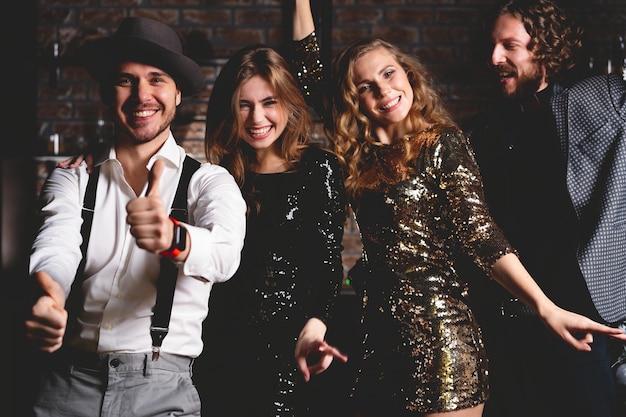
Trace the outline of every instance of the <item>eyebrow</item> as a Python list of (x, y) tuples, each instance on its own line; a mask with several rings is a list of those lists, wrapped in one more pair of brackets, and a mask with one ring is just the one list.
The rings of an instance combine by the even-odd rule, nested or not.
[[(260, 100), (262, 102), (270, 100), (277, 100), (276, 96), (268, 96)], [(239, 102), (248, 102), (253, 101), (248, 99), (243, 98), (240, 98)]]
[[(390, 68), (396, 69), (396, 66), (393, 64), (386, 64), (385, 66), (381, 68), (382, 69), (375, 74), (382, 74), (384, 73)], [(354, 82), (356, 86), (366, 83), (371, 83), (372, 81), (368, 79), (364, 79), (362, 80), (357, 81), (355, 80)]]
[[(147, 74), (152, 77), (158, 76), (159, 77), (166, 77), (170, 79), (174, 79), (171, 75), (164, 71), (151, 71)], [(133, 78), (137, 78), (136, 74), (124, 71), (117, 71), (115, 76), (120, 76)]]
[(492, 42), (493, 44), (500, 43), (518, 43), (522, 45), (524, 44), (524, 41), (516, 37), (509, 36), (509, 37), (504, 38), (496, 40), (495, 38), (492, 38)]

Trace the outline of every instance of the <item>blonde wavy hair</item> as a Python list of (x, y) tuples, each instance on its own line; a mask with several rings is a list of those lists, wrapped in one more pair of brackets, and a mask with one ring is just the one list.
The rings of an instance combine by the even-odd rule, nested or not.
[[(360, 110), (358, 90), (354, 82), (354, 66), (357, 59), (378, 48), (382, 48), (388, 51), (405, 71), (414, 92), (413, 102), (408, 116), (415, 131), (409, 132), (406, 136), (414, 136), (429, 125), (440, 124), (456, 126), (446, 110), (438, 93), (432, 85), (432, 77), (417, 57), (407, 54), (397, 47), (380, 38), (362, 38), (348, 45), (333, 61), (325, 104), (326, 108), (325, 131), (333, 143), (335, 152), (339, 157), (344, 169), (346, 191), (353, 202), (357, 199), (364, 185), (361, 180), (360, 172), (367, 164), (368, 157), (374, 148), (382, 145), (374, 134), (371, 120)], [(405, 154), (404, 163), (408, 164), (423, 147), (432, 144), (413, 141), (402, 141), (405, 145)]]

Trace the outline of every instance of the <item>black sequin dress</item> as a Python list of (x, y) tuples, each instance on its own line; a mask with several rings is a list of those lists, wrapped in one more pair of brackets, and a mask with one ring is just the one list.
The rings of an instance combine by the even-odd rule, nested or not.
[[(352, 202), (363, 240), (365, 261), (352, 271), (353, 285), (362, 299), (362, 356), (350, 359), (358, 361), (352, 396), (357, 408), (395, 416), (450, 411), (472, 407), (484, 402), (488, 395), (487, 359), (480, 330), (468, 305), (467, 283), (457, 275), (454, 265), (456, 255), (464, 253), (472, 258), (487, 274), (497, 259), (513, 250), (491, 217), (485, 203), (479, 170), (464, 134), (454, 127), (435, 125), (408, 140), (429, 143), (407, 168), (400, 168), (405, 144), (383, 145), (374, 150), (362, 175), (367, 186), (358, 202)], [(294, 63), (300, 68), (316, 64), (314, 38), (310, 35), (296, 48), (305, 55)], [(319, 91), (315, 87), (321, 72), (317, 70), (297, 71), (301, 83), (309, 91)]]
[(214, 285), (210, 300), (210, 311), (204, 327), (205, 350), (195, 365), (199, 390), (202, 396), (204, 416), (241, 417), (305, 416), (307, 407), (306, 385), (296, 367), (294, 356), (296, 339), (308, 318), (316, 317), (327, 323), (329, 319), (342, 284), (343, 272), (341, 253), (346, 199), (339, 164), (334, 155), (313, 146), (306, 149), (297, 170), (272, 174), (249, 174), (246, 188), (255, 190), (260, 209), (259, 214), (248, 218), (247, 231), (239, 270), (229, 281)]

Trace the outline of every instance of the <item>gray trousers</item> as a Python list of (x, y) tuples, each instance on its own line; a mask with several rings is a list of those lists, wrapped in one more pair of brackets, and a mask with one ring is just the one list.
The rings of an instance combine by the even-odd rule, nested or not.
[(34, 416), (49, 417), (144, 417), (171, 416), (200, 416), (200, 401), (198, 393), (191, 379), (193, 359), (162, 353), (157, 361), (151, 361), (151, 352), (136, 354), (121, 353), (105, 354), (96, 354), (75, 350), (67, 350), (61, 353), (53, 355), (49, 368), (44, 370), (39, 392), (34, 405)]

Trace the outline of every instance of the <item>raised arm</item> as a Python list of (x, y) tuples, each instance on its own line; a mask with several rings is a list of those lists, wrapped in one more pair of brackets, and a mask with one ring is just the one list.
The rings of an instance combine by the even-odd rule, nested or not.
[(293, 15), (293, 30), (292, 39), (295, 41), (300, 41), (315, 31), (315, 27), (311, 9), (310, 0), (295, 0), (295, 5)]
[(323, 120), (325, 118), (324, 97), (326, 78), (325, 64), (322, 59), (317, 37), (312, 34), (316, 31), (309, 0), (294, 0), (292, 41), (289, 46), (286, 57), (290, 64), (301, 91), (308, 105), (312, 107)]

